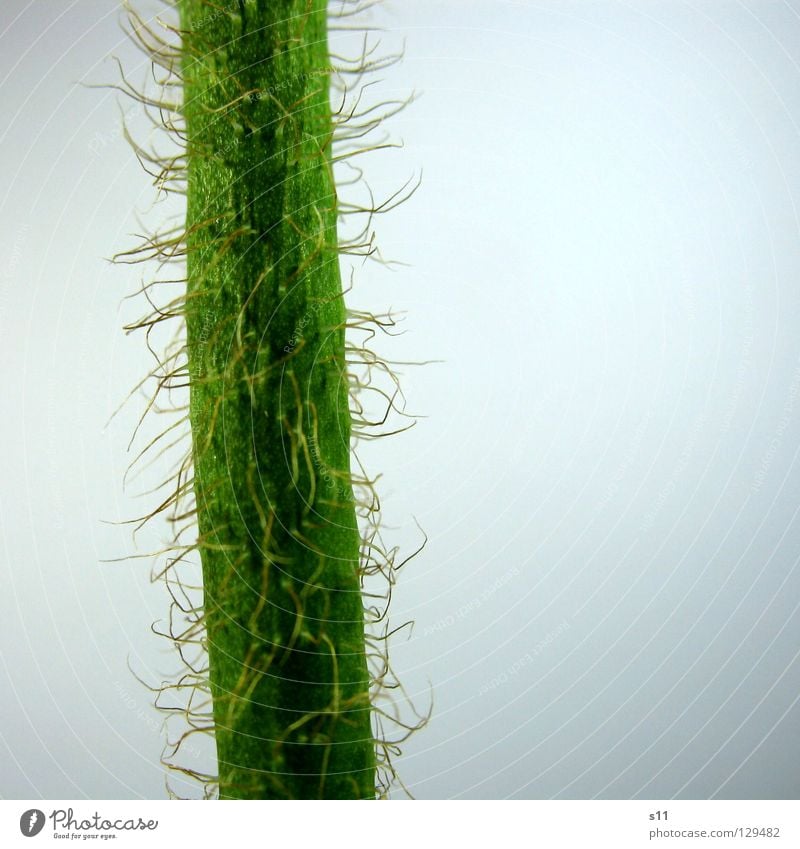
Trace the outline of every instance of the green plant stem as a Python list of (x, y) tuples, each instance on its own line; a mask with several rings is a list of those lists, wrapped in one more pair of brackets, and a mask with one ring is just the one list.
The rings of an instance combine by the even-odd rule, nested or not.
[(375, 748), (371, 726), (363, 609), (359, 575), (359, 538), (349, 468), (351, 427), (344, 351), (345, 313), (338, 260), (335, 191), (332, 176), (326, 3), (321, 0), (245, 0), (217, 5), (198, 0), (180, 0), (188, 173), (187, 242), (187, 328), (195, 491), (204, 587), (204, 604), (221, 798), (375, 798)]

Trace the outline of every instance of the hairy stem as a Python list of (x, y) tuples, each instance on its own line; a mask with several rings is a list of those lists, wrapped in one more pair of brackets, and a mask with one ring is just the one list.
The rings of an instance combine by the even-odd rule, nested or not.
[(188, 175), (187, 240), (187, 328), (194, 471), (215, 732), (221, 798), (375, 798), (375, 747), (372, 733), (359, 566), (359, 538), (349, 469), (351, 424), (344, 356), (345, 313), (338, 260), (336, 195), (332, 177), (326, 4), (321, 0), (246, 0), (216, 5), (200, 0), (179, 0)]

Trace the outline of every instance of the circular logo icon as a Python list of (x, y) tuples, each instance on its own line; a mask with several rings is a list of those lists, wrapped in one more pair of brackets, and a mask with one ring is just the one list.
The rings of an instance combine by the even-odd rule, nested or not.
[(45, 815), (40, 809), (31, 809), (24, 812), (20, 818), (20, 829), (23, 835), (30, 837), (38, 835), (44, 826), (45, 822)]

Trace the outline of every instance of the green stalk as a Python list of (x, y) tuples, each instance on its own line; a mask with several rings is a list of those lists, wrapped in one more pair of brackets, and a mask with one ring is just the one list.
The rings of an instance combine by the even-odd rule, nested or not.
[(326, 3), (322, 0), (248, 0), (215, 6), (203, 0), (179, 0), (188, 179), (186, 326), (187, 330), (194, 479), (204, 590), (204, 608), (221, 798), (375, 798), (376, 769), (359, 570), (359, 537), (349, 468), (351, 427), (344, 354), (346, 318), (338, 260), (336, 195), (332, 177)]

